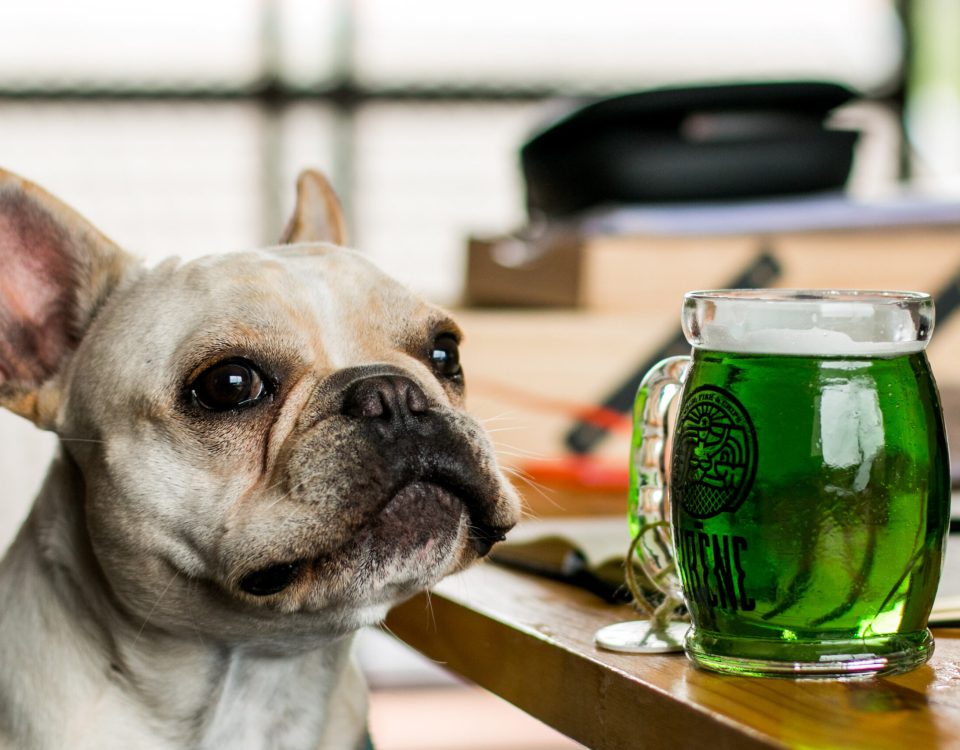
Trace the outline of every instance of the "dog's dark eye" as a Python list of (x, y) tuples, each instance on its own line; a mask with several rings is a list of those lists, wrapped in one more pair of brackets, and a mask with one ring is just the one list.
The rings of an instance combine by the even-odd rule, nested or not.
[(455, 335), (445, 333), (437, 336), (430, 349), (429, 357), (435, 372), (442, 377), (449, 378), (458, 378), (462, 373), (458, 344)]
[(190, 386), (190, 392), (195, 402), (206, 409), (213, 411), (224, 411), (251, 406), (257, 403), (270, 392), (266, 380), (255, 366), (244, 360), (229, 360), (212, 366), (199, 375)]
[(240, 582), (240, 588), (251, 595), (258, 596), (265, 596), (277, 593), (288, 587), (299, 574), (301, 567), (299, 562), (280, 564), (246, 575)]

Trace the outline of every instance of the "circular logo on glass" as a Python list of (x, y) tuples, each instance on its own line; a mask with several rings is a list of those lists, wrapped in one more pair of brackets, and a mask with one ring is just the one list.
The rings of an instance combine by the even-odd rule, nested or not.
[(732, 394), (713, 386), (701, 386), (685, 397), (678, 418), (673, 451), (671, 487), (673, 499), (692, 517), (705, 520), (725, 511), (731, 512), (737, 510), (751, 489), (755, 478), (758, 449), (755, 429), (744, 407)]

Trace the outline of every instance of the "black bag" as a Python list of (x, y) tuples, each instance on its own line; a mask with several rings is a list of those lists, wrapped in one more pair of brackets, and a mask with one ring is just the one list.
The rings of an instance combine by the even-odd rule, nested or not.
[(601, 204), (648, 203), (725, 200), (803, 193), (842, 188), (848, 176), (859, 132), (824, 128), (824, 122), (830, 111), (854, 98), (854, 93), (839, 85), (822, 82), (784, 82), (655, 89), (598, 100), (570, 111), (535, 134), (521, 149), (521, 163), (526, 183), (528, 209), (532, 217), (564, 217)]

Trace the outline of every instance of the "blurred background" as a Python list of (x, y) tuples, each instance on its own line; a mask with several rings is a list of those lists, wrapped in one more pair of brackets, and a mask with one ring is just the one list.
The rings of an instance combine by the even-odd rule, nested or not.
[[(869, 199), (906, 186), (949, 200), (960, 186), (960, 5), (952, 0), (808, 0), (803, 3), (772, 3), (765, 0), (673, 0), (593, 0), (589, 3), (525, 0), (454, 3), (435, 0), (167, 0), (63, 2), (36, 0), (0, 5), (0, 165), (35, 181), (73, 206), (122, 246), (150, 260), (241, 249), (275, 242), (292, 205), (294, 177), (305, 166), (318, 166), (329, 174), (346, 207), (352, 243), (388, 271), (436, 302), (454, 307), (464, 304), (468, 237), (520, 233), (529, 222), (519, 148), (555, 113), (571, 103), (654, 87), (765, 81), (820, 80), (841, 83), (856, 92), (855, 100), (832, 115), (834, 123), (861, 131), (846, 192)], [(374, 736), (381, 750), (412, 748), (557, 748), (574, 746), (511, 708), (459, 684), (435, 665), (426, 665), (381, 635), (363, 638), (362, 655), (374, 688)], [(55, 441), (4, 413), (0, 418), (0, 547), (12, 537), (42, 476)], [(479, 351), (498, 356), (495, 344), (513, 333), (529, 343), (527, 323), (495, 316), (477, 318)], [(588, 337), (593, 329), (572, 310), (549, 328), (557, 338), (580, 325)], [(425, 736), (417, 711), (450, 719)], [(467, 716), (472, 736), (462, 736)]]

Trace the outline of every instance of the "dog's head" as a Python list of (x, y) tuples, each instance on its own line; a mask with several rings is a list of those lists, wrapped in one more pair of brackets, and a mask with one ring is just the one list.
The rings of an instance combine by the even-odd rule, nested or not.
[(342, 244), (342, 224), (335, 199), (319, 174), (306, 172), (299, 183), (297, 208), (281, 247), (210, 257), (186, 263), (172, 260), (147, 270), (55, 199), (12, 174), (0, 175), (0, 404), (59, 434), (81, 481), (85, 537), (110, 592), (127, 612), (157, 626), (241, 639), (341, 633), (379, 619), (389, 605), (484, 555), (517, 520), (518, 498), (497, 467), (491, 446), (479, 425), (463, 411), (464, 379), (457, 352), (462, 334), (447, 313), (421, 300)]

